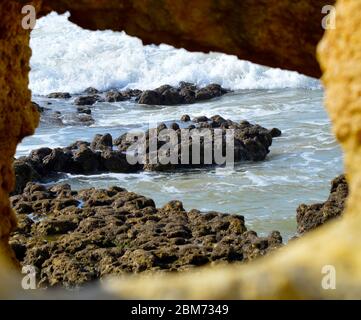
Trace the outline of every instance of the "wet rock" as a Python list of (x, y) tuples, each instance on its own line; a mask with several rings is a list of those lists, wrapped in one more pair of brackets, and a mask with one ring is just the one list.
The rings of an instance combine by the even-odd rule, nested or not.
[(75, 99), (74, 102), (75, 105), (83, 106), (86, 105), (92, 105), (94, 104), (102, 98), (98, 95), (89, 95), (87, 96), (81, 96)]
[(110, 91), (105, 94), (105, 101), (108, 102), (117, 102), (124, 101), (128, 99), (129, 99), (129, 97), (124, 95), (120, 92), (116, 91)]
[(63, 149), (59, 148), (54, 148), (50, 154), (43, 158), (43, 164), (45, 172), (49, 173), (53, 171), (58, 172), (63, 172), (70, 166), (72, 159), (71, 154), (64, 152)]
[(51, 93), (46, 96), (47, 98), (52, 99), (70, 99), (71, 97), (71, 95), (69, 93), (65, 92), (53, 92), (55, 93)]
[(176, 131), (180, 129), (180, 128), (178, 124), (174, 122), (175, 123), (171, 123), (169, 127), (171, 129)]
[(100, 150), (102, 151), (112, 149), (113, 145), (113, 141), (112, 136), (108, 133), (103, 135), (99, 134), (95, 135), (95, 136), (90, 146), (92, 150), (97, 151), (95, 150)]
[(164, 85), (154, 90), (148, 90), (143, 92), (139, 99), (138, 103), (142, 104), (157, 105), (170, 105), (187, 104), (191, 104), (196, 102), (214, 98), (223, 95), (229, 91), (216, 84), (212, 84), (207, 86), (203, 88), (197, 88), (197, 86), (191, 83), (181, 82), (178, 87), (173, 87), (169, 85)]
[(16, 181), (15, 184), (15, 190), (11, 193), (14, 194), (18, 194), (22, 192), (28, 182), (40, 180), (41, 177), (39, 173), (34, 169), (32, 165), (23, 160), (15, 160), (14, 163), (14, 169)]
[(345, 203), (348, 195), (348, 187), (346, 179), (344, 175), (341, 175), (334, 179), (331, 184), (330, 196), (328, 198), (326, 202), (322, 203), (310, 204), (312, 205), (301, 204), (297, 209), (297, 229), (299, 233), (303, 233), (314, 229), (332, 219), (337, 218), (341, 216), (345, 207)]
[(31, 102), (32, 104), (39, 113), (43, 113), (48, 110), (50, 109), (43, 107), (42, 107), (38, 104), (34, 102)]
[(93, 117), (89, 114), (82, 113), (78, 115), (77, 114), (76, 120), (82, 124), (82, 125), (89, 126), (95, 123), (95, 121)]
[[(103, 172), (125, 172), (148, 171), (170, 171), (189, 168), (204, 168), (223, 164), (216, 161), (216, 155), (222, 153), (222, 158), (227, 152), (227, 134), (226, 129), (233, 129), (234, 144), (229, 152), (233, 152), (235, 162), (244, 161), (261, 161), (265, 159), (272, 143), (272, 137), (269, 130), (258, 125), (253, 125), (246, 121), (238, 123), (225, 119), (218, 115), (210, 118), (203, 116), (198, 117), (193, 120), (195, 124), (190, 124), (186, 130), (190, 131), (184, 135), (177, 123), (172, 123), (168, 126), (164, 123), (160, 123), (157, 127), (142, 133), (134, 139), (129, 139), (126, 132), (113, 141), (110, 134), (96, 135), (92, 143), (78, 141), (67, 147), (54, 149), (44, 148), (32, 151), (30, 155), (22, 159), (27, 165), (28, 174), (18, 172), (16, 193), (21, 192), (26, 182), (33, 181), (39, 176), (45, 178), (57, 176), (61, 173), (84, 174), (93, 174)], [(183, 157), (184, 142), (189, 149), (189, 157)], [(137, 142), (137, 149), (127, 150)], [(198, 156), (193, 156), (193, 148), (196, 148)], [(209, 129), (205, 136), (204, 129)], [(117, 146), (117, 150), (113, 150), (113, 146)], [(156, 141), (150, 141), (155, 136)], [(154, 151), (150, 146), (156, 146)], [(184, 120), (189, 120), (185, 115)], [(89, 115), (83, 114), (87, 118)]]
[(183, 99), (182, 95), (178, 92), (178, 90), (174, 88), (171, 88), (164, 91), (161, 96), (161, 104), (164, 105), (176, 105), (181, 104), (183, 103)]
[(155, 91), (161, 95), (166, 91), (169, 90), (173, 89), (173, 87), (169, 85), (165, 84), (167, 85), (163, 85), (159, 87), (154, 90)]
[(270, 133), (273, 138), (278, 137), (280, 137), (282, 134), (281, 130), (277, 128), (272, 128), (270, 131)]
[(202, 101), (218, 97), (228, 92), (227, 90), (223, 89), (220, 85), (216, 84), (211, 84), (207, 86), (198, 90), (196, 90), (195, 95), (195, 100), (198, 101)]
[(123, 173), (128, 172), (131, 170), (126, 158), (126, 155), (120, 152), (113, 151), (109, 150), (105, 150), (101, 155), (101, 162), (106, 171), (119, 173), (125, 172)]
[(219, 127), (228, 122), (227, 121), (227, 120), (220, 116), (221, 115), (216, 115), (211, 117), (212, 123), (213, 125), (211, 126), (215, 127)]
[(210, 120), (205, 116), (200, 116), (195, 118), (194, 117), (193, 122), (198, 123), (203, 122), (207, 122)]
[(100, 164), (100, 157), (98, 153), (93, 152), (90, 148), (82, 146), (79, 150), (75, 152), (73, 158), (74, 162), (74, 166), (73, 171), (86, 174), (97, 172), (99, 168)]
[(30, 205), (28, 199), (41, 199), (45, 197), (48, 204), (48, 210), (44, 215), (43, 208), (35, 203), (30, 203), (32, 208), (24, 211), (43, 217), (38, 220), (30, 220), (25, 213), (18, 212), (20, 222), (19, 227), (11, 236), (10, 243), (15, 250), (20, 263), (36, 266), (39, 270), (38, 287), (62, 286), (72, 288), (105, 276), (133, 272), (158, 271), (179, 271), (213, 262), (222, 261), (229, 262), (250, 260), (266, 254), (282, 245), (282, 239), (276, 231), (266, 238), (259, 238), (255, 232), (247, 231), (243, 217), (212, 212), (204, 213), (196, 210), (186, 211), (180, 201), (171, 201), (160, 209), (156, 208), (153, 200), (131, 192), (119, 187), (112, 187), (108, 189), (87, 189), (73, 192), (69, 185), (57, 185), (47, 188), (41, 185), (32, 183), (28, 185), (22, 194), (11, 198), (15, 211)]
[(92, 87), (88, 87), (88, 88), (84, 90), (84, 93), (90, 95), (94, 95), (99, 93), (99, 92), (96, 88)]
[(185, 89), (181, 89), (179, 93), (182, 98), (184, 104), (192, 104), (196, 102), (195, 92), (193, 90)]
[(44, 108), (44, 111), (42, 112), (40, 120), (41, 122), (46, 124), (47, 125), (58, 126), (62, 126), (64, 125), (63, 121), (63, 117), (60, 111), (47, 112), (51, 109)]
[(191, 119), (190, 116), (186, 114), (187, 115), (183, 115), (180, 120), (180, 121), (184, 122), (188, 122), (192, 120)]
[(77, 107), (77, 112), (80, 113), (89, 115), (91, 114), (91, 110), (90, 108), (81, 106), (82, 107)]
[(135, 98), (136, 100), (139, 99), (139, 98), (142, 93), (142, 91), (137, 89), (128, 89), (122, 92), (123, 96), (127, 98), (128, 99), (130, 99)]
[(160, 95), (157, 91), (147, 90), (140, 95), (140, 97), (138, 101), (139, 104), (154, 105), (159, 105), (162, 103), (162, 99), (161, 94)]

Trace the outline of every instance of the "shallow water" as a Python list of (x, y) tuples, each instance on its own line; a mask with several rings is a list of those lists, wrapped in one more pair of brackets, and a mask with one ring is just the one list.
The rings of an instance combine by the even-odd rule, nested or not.
[[(150, 197), (160, 206), (173, 199), (182, 200), (186, 209), (215, 210), (228, 213), (245, 215), (247, 226), (262, 234), (267, 234), (273, 230), (279, 230), (286, 239), (294, 235), (296, 230), (296, 209), (299, 204), (323, 201), (328, 197), (330, 180), (343, 171), (342, 157), (340, 149), (331, 133), (330, 122), (322, 106), (323, 90), (297, 89), (276, 89), (274, 90), (241, 90), (207, 102), (192, 105), (174, 106), (141, 106), (131, 102), (107, 103), (98, 103), (92, 107), (92, 114), (96, 122), (91, 127), (77, 126), (64, 126), (56, 127), (42, 123), (34, 136), (27, 138), (19, 145), (17, 155), (27, 155), (30, 150), (43, 146), (57, 147), (68, 145), (77, 140), (91, 141), (96, 133), (111, 133), (114, 139), (131, 128), (146, 128), (150, 121), (153, 125), (157, 122), (179, 120), (182, 114), (188, 114), (192, 117), (202, 115), (211, 116), (217, 114), (233, 120), (245, 119), (253, 123), (257, 123), (270, 129), (276, 127), (282, 130), (282, 137), (275, 138), (270, 153), (265, 162), (249, 162), (238, 164), (232, 174), (223, 174), (216, 170), (196, 170), (171, 173), (105, 174), (89, 176), (67, 176), (63, 181), (69, 183), (76, 189), (90, 187), (105, 187), (117, 185)], [(66, 116), (75, 111), (75, 106), (69, 101), (52, 100), (53, 105), (45, 106)], [(34, 100), (44, 106), (44, 98), (35, 95)]]

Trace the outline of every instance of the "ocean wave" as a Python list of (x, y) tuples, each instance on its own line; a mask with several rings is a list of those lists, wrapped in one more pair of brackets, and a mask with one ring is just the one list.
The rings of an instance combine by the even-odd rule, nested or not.
[(151, 89), (164, 84), (176, 85), (181, 81), (189, 81), (202, 86), (211, 83), (218, 83), (227, 88), (235, 90), (240, 89), (320, 88), (320, 81), (293, 72), (269, 68), (238, 59), (237, 57), (218, 53), (193, 53), (167, 45), (143, 45), (140, 39), (128, 36), (125, 32), (101, 31), (91, 31), (82, 29), (68, 20), (69, 13), (63, 14), (52, 13), (37, 21), (36, 28), (32, 31), (30, 44), (33, 52), (31, 60), (30, 88), (35, 95), (43, 95), (56, 91), (78, 93), (91, 86), (101, 90), (107, 90), (113, 88), (123, 89), (128, 88)]

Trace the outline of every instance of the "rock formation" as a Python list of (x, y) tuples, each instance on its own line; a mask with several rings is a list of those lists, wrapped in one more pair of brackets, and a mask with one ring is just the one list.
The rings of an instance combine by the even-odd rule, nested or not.
[[(20, 158), (14, 161), (16, 184), (13, 194), (20, 194), (29, 181), (46, 181), (50, 177), (54, 178), (62, 173), (81, 174), (95, 174), (105, 172), (128, 173), (143, 171), (172, 171), (190, 168), (205, 168), (217, 165), (228, 165), (222, 160), (217, 160), (217, 154), (233, 153), (232, 158), (233, 162), (250, 161), (260, 161), (265, 160), (273, 140), (273, 135), (280, 135), (281, 131), (276, 128), (269, 130), (258, 125), (251, 124), (247, 121), (236, 122), (225, 119), (218, 115), (208, 118), (203, 116), (193, 119), (193, 123), (182, 130), (176, 122), (170, 124), (169, 128), (163, 123), (159, 124), (157, 128), (152, 128), (145, 131), (141, 131), (135, 136), (126, 133), (114, 140), (110, 134), (96, 135), (92, 143), (81, 141), (76, 142), (67, 147), (51, 149), (46, 147), (31, 151), (29, 156)], [(231, 150), (227, 149), (227, 129), (233, 130), (234, 136), (234, 145)], [(130, 153), (138, 152), (143, 154), (133, 158), (133, 163), (129, 163), (126, 153), (130, 148)], [(169, 162), (171, 149), (174, 162)], [(198, 159), (193, 156), (193, 150), (199, 155)], [(154, 144), (152, 151), (149, 145)]]
[(160, 271), (184, 271), (195, 267), (218, 262), (228, 262), (249, 261), (281, 246), (283, 240), (278, 232), (274, 231), (266, 238), (258, 237), (255, 232), (246, 229), (243, 216), (191, 210), (187, 212), (180, 201), (172, 201), (157, 209), (153, 200), (118, 187), (112, 187), (108, 189), (92, 189), (73, 191), (69, 185), (57, 185), (47, 188), (39, 184), (29, 183), (22, 194), (11, 197), (11, 202), (18, 215), (19, 221), (18, 227), (10, 239), (10, 243), (15, 252), (16, 256), (23, 265), (32, 265), (38, 268), (38, 287), (48, 287), (59, 286), (74, 287), (110, 275), (117, 275), (131, 272)]
[(17, 1), (4, 1), (0, 3), (0, 11), (2, 18), (0, 22), (0, 55), (1, 59), (0, 64), (0, 137), (1, 144), (0, 163), (0, 248), (0, 254), (9, 257), (8, 245), (7, 245), (9, 233), (16, 225), (15, 217), (10, 208), (8, 195), (11, 192), (15, 185), (14, 173), (12, 167), (13, 158), (15, 153), (16, 147), (23, 137), (33, 134), (34, 130), (38, 123), (39, 115), (37, 109), (31, 102), (31, 94), (28, 88), (29, 61), (31, 53), (29, 46), (29, 31), (23, 29), (21, 25), (22, 16), (21, 11), (22, 5)]

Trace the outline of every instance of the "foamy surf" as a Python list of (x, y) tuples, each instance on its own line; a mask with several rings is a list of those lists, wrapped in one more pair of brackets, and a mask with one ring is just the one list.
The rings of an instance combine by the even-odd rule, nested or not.
[(320, 81), (296, 73), (261, 66), (237, 59), (237, 57), (218, 53), (193, 53), (167, 45), (143, 45), (140, 39), (128, 36), (125, 32), (101, 31), (91, 31), (85, 30), (68, 21), (69, 13), (61, 15), (55, 13), (51, 14), (38, 20), (36, 27), (32, 32), (30, 42), (33, 53), (31, 60), (30, 87), (34, 95), (43, 95), (57, 91), (79, 93), (88, 87), (94, 87), (100, 90), (107, 90), (113, 88), (123, 89), (128, 88), (151, 89), (164, 84), (176, 85), (181, 81), (187, 81), (195, 83), (201, 86), (213, 83), (217, 83), (232, 90), (247, 89), (306, 88), (312, 89), (320, 88)]

